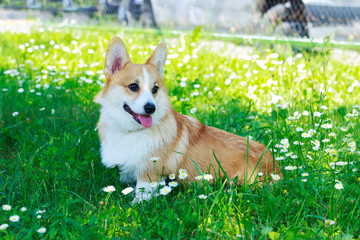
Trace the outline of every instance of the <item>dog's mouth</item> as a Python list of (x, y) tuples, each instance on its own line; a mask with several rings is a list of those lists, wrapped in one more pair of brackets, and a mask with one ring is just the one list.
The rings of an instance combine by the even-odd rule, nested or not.
[(152, 123), (152, 117), (150, 115), (146, 115), (138, 114), (133, 111), (132, 110), (127, 104), (124, 104), (123, 106), (124, 110), (132, 116), (134, 120), (146, 128), (147, 128), (151, 127)]

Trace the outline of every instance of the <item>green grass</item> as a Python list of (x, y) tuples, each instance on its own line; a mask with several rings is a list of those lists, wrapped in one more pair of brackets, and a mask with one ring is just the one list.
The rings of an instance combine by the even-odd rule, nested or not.
[[(11, 211), (0, 210), (0, 224), (9, 224), (8, 228), (0, 231), (0, 239), (207, 239), (236, 239), (239, 233), (246, 239), (351, 239), (360, 237), (360, 198), (359, 147), (360, 126), (358, 113), (360, 69), (359, 58), (350, 58), (347, 51), (341, 56), (333, 55), (329, 45), (293, 52), (291, 46), (286, 44), (267, 44), (254, 42), (246, 45), (234, 45), (235, 40), (220, 44), (196, 34), (173, 36), (147, 32), (141, 33), (95, 29), (54, 29), (40, 32), (36, 30), (29, 34), (0, 33), (0, 117), (1, 138), (0, 151), (0, 205), (11, 205)], [(149, 47), (164, 39), (169, 45), (169, 61), (166, 67), (165, 79), (173, 107), (181, 113), (195, 116), (205, 124), (244, 136), (250, 136), (276, 150), (275, 155), (283, 172), (282, 179), (269, 185), (270, 180), (261, 185), (229, 184), (217, 180), (211, 185), (192, 180), (188, 183), (177, 180), (180, 184), (170, 194), (132, 205), (132, 195), (123, 195), (120, 191), (128, 186), (119, 182), (117, 170), (102, 167), (99, 151), (99, 140), (95, 129), (99, 114), (99, 106), (92, 102), (104, 82), (103, 70), (104, 54), (111, 37), (118, 33), (125, 42), (134, 62), (144, 62), (153, 50)], [(275, 146), (288, 139), (287, 154)], [(102, 188), (111, 185), (115, 186), (116, 192), (104, 193)], [(317, 131), (312, 137), (305, 138), (300, 135), (312, 129)], [(20, 222), (10, 222), (9, 218), (14, 215), (20, 215)], [(338, 190), (333, 186), (340, 180), (344, 189)], [(325, 226), (326, 218), (335, 221), (335, 225)], [(314, 149), (314, 140), (320, 140), (320, 149)], [(42, 234), (36, 232), (41, 226), (48, 230)], [(333, 127), (326, 129), (320, 126), (330, 123)], [(294, 171), (284, 169), (289, 166), (297, 166)], [(296, 112), (303, 114), (298, 118), (292, 118)], [(357, 145), (351, 152), (349, 143)], [(321, 117), (314, 117), (315, 112), (322, 113)], [(207, 199), (199, 199), (200, 194), (206, 195)], [(192, 108), (198, 109), (194, 114), (189, 113)], [(187, 82), (185, 87), (180, 86), (181, 81)], [(335, 133), (337, 137), (330, 137), (328, 133)], [(295, 140), (305, 144), (296, 146)], [(47, 210), (37, 215), (37, 210)], [(295, 131), (300, 126), (304, 131)], [(21, 212), (23, 206), (28, 210)]]

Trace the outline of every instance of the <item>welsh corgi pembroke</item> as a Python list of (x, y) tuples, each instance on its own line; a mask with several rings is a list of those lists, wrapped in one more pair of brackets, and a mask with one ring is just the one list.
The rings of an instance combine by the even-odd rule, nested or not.
[[(229, 178), (237, 177), (244, 180), (253, 181), (259, 171), (268, 174), (273, 172), (275, 167), (271, 153), (262, 144), (250, 140), (248, 145), (247, 139), (216, 128), (206, 126), (196, 119), (176, 112), (171, 106), (164, 82), (164, 68), (167, 55), (167, 45), (161, 41), (145, 64), (136, 64), (132, 63), (123, 41), (117, 36), (110, 41), (105, 58), (105, 69), (106, 83), (103, 89), (95, 98), (95, 102), (101, 104), (100, 118), (97, 126), (101, 141), (101, 151), (102, 163), (109, 168), (116, 167), (120, 168), (120, 181), (136, 185), (135, 202), (151, 198), (153, 189), (150, 183), (174, 173), (178, 173), (179, 169), (186, 169), (190, 181), (199, 174), (197, 167), (204, 173), (210, 170), (221, 174), (219, 163)], [(158, 159), (154, 165), (154, 156)]]

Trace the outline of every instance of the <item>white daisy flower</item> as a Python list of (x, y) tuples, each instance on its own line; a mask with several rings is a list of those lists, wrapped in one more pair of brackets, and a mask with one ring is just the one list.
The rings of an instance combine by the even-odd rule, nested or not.
[(126, 188), (121, 191), (123, 195), (126, 195), (130, 193), (134, 190), (132, 187), (128, 187)]
[(326, 123), (327, 124), (322, 124), (321, 127), (325, 129), (331, 129), (332, 128), (332, 124)]
[(338, 190), (340, 190), (344, 188), (342, 183), (341, 182), (337, 182), (334, 187)]
[(46, 228), (44, 227), (42, 227), (38, 229), (37, 232), (40, 233), (45, 233), (46, 232)]
[(105, 192), (111, 193), (112, 192), (116, 191), (115, 187), (113, 186), (106, 186), (108, 187), (104, 187), (102, 190)]
[(330, 153), (331, 151), (331, 149), (330, 148), (326, 148), (324, 151), (327, 153)]
[(348, 162), (340, 161), (336, 162), (336, 165), (339, 166), (343, 166), (348, 165)]
[(159, 159), (159, 157), (152, 157), (151, 156), (150, 161), (157, 162)]
[(286, 148), (282, 148), (280, 151), (280, 153), (284, 153), (288, 152), (288, 149)]
[(290, 144), (288, 142), (287, 144), (283, 144), (282, 147), (285, 148), (289, 148), (290, 146)]
[(287, 166), (286, 165), (285, 170), (289, 170), (292, 171), (297, 169), (297, 167), (295, 166)]
[(352, 153), (354, 153), (356, 151), (356, 147), (352, 147), (348, 149), (350, 150), (349, 151)]
[(9, 225), (7, 224), (3, 224), (1, 225), (0, 226), (0, 230), (3, 230), (9, 227)]
[(195, 177), (195, 180), (200, 180), (204, 177), (201, 175), (199, 175)]
[(295, 119), (299, 119), (301, 116), (301, 114), (300, 113), (296, 111), (295, 113), (294, 111), (294, 117)]
[(271, 178), (275, 181), (277, 181), (281, 179), (281, 177), (277, 174), (271, 174)]
[(39, 210), (35, 213), (37, 214), (41, 214), (46, 212), (46, 210)]
[(209, 181), (209, 180), (213, 179), (213, 176), (210, 174), (205, 174), (204, 177), (204, 179)]
[(308, 132), (309, 135), (312, 136), (316, 133), (316, 130), (314, 129), (310, 129)]
[(329, 219), (325, 219), (324, 221), (325, 225), (325, 227), (327, 227), (331, 226), (335, 224), (335, 221)]
[(11, 205), (3, 205), (2, 208), (4, 211), (10, 211), (11, 209)]
[(299, 127), (297, 127), (296, 130), (298, 132), (303, 132), (305, 130), (303, 128)]
[(336, 133), (332, 132), (333, 133), (329, 133), (328, 136), (331, 137), (336, 137)]
[(288, 152), (290, 153), (286, 153), (285, 156), (287, 157), (291, 157), (293, 154), (293, 152)]
[(314, 140), (316, 141), (310, 141), (317, 147), (321, 146), (320, 145), (320, 141), (318, 140)]
[(315, 111), (314, 113), (314, 117), (321, 117), (322, 113)]
[(172, 190), (172, 188), (168, 186), (166, 186), (160, 189), (160, 193), (161, 195), (165, 195), (169, 194)]
[(310, 138), (308, 137), (312, 136), (307, 133), (305, 132), (301, 134), (301, 137), (306, 138)]
[(171, 183), (170, 181), (168, 185), (171, 187), (177, 187), (178, 185), (179, 184), (175, 181), (172, 181)]
[(186, 179), (188, 176), (188, 174), (186, 173), (182, 173), (179, 175), (179, 179)]
[(14, 216), (10, 216), (9, 220), (12, 222), (18, 222), (20, 218), (18, 215), (12, 215)]
[(206, 195), (202, 194), (198, 196), (200, 200), (201, 199), (206, 199), (208, 197)]

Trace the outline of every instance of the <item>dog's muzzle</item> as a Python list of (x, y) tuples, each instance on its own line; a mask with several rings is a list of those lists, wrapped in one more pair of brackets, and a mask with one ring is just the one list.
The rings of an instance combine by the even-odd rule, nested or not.
[[(124, 110), (132, 116), (134, 120), (146, 128), (147, 128), (151, 127), (152, 123), (152, 117), (149, 115), (144, 115), (136, 113), (126, 104), (123, 105)], [(150, 114), (154, 112), (155, 110), (155, 106), (154, 104), (150, 104), (153, 106), (148, 105), (149, 103), (144, 106), (145, 112)], [(149, 106), (146, 106), (147, 105)]]

